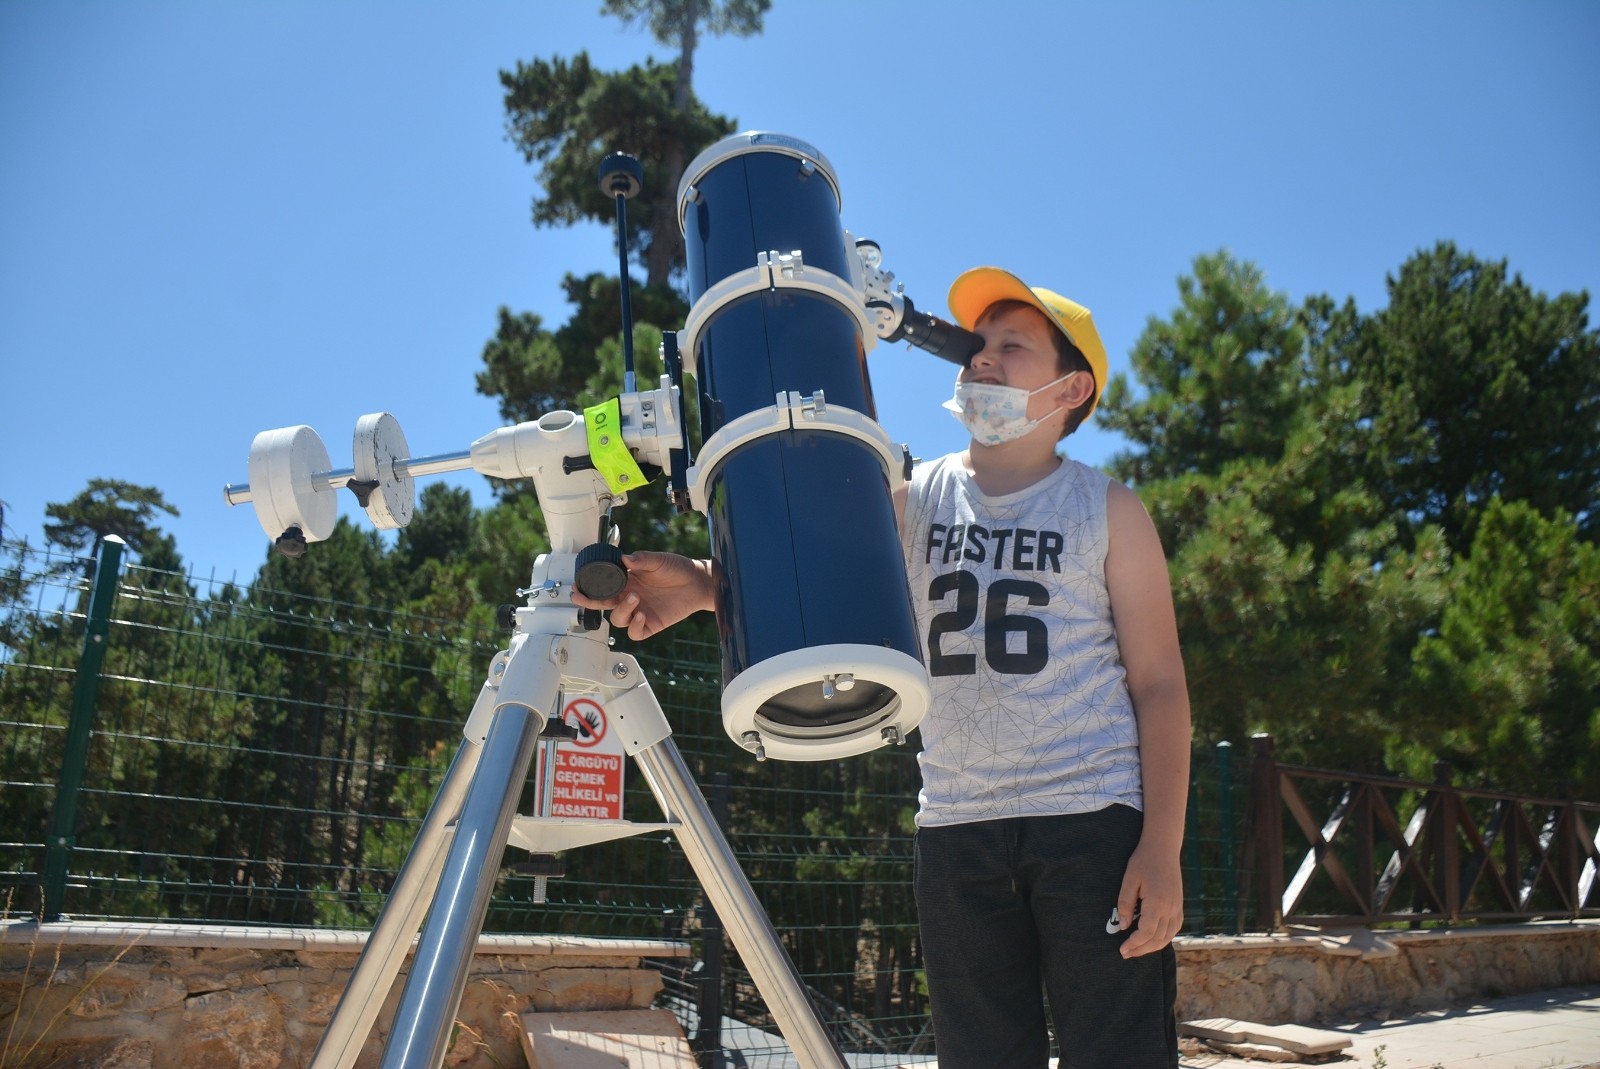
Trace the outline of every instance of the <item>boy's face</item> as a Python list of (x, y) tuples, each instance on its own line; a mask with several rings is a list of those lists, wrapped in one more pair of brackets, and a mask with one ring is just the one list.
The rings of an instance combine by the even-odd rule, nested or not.
[[(1033, 391), (1061, 378), (1058, 353), (1055, 342), (1055, 328), (1045, 316), (1034, 308), (1023, 306), (981, 315), (973, 331), (985, 340), (983, 347), (960, 373), (958, 381), (996, 384)], [(1028, 418), (1039, 418), (1060, 406), (1061, 401), (1050, 395), (1060, 390), (1038, 394), (1029, 400)], [(1071, 379), (1058, 384), (1063, 388), (1072, 386)]]

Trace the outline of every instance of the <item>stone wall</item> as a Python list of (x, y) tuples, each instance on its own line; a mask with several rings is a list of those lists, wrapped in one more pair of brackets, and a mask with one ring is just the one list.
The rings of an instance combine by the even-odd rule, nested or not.
[[(0, 1041), (6, 1044), (0, 1064), (65, 1069), (286, 1069), (308, 1065), (365, 941), (365, 933), (176, 925), (34, 924), (13, 922), (0, 926)], [(484, 936), (480, 943), (444, 1065), (455, 1067), (525, 1066), (518, 1030), (521, 1011), (635, 1009), (648, 1007), (661, 986), (659, 973), (642, 965), (645, 957), (685, 957), (687, 944), (663, 941)], [(386, 1025), (403, 987), (397, 982), (356, 1064), (358, 1069), (377, 1066)], [(14, 1032), (8, 1011), (21, 1003)]]
[[(113, 1069), (295, 1069), (307, 1065), (363, 945), (366, 933), (168, 925), (34, 924), (0, 924), (0, 1040), (9, 1043), (0, 1064)], [(1462, 929), (1374, 933), (1300, 930), (1273, 936), (1184, 938), (1177, 941), (1180, 1020), (1226, 1017), (1268, 1024), (1345, 1022), (1364, 1017), (1395, 1017), (1483, 998), (1600, 982), (1600, 921), (1579, 921)], [(602, 1010), (647, 1008), (662, 984), (644, 957), (686, 957), (689, 947), (676, 942), (542, 937), (483, 937), (445, 1065), (475, 1069), (524, 1066), (516, 1016), (527, 1010)], [(379, 1028), (367, 1041), (357, 1069), (378, 1065), (384, 1032)], [(388, 1021), (399, 993), (398, 983), (379, 1020)], [(5, 1014), (21, 1002), (16, 1031)]]
[(1600, 982), (1600, 921), (1546, 922), (1491, 927), (1380, 932), (1296, 930), (1272, 936), (1186, 938), (1178, 940), (1178, 1012), (1180, 1020), (1226, 1017), (1268, 1024), (1329, 1024), (1367, 1018), (1384, 1019), (1501, 996)]

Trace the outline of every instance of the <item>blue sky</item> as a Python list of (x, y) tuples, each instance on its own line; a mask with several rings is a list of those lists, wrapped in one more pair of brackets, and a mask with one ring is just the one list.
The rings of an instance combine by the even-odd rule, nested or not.
[[(221, 486), (242, 479), (256, 431), (309, 423), (344, 467), (358, 417), (392, 411), (418, 455), (458, 451), (502, 422), (472, 383), (501, 305), (564, 322), (563, 274), (616, 268), (609, 228), (534, 229), (528, 221), (536, 174), (505, 139), (499, 70), (584, 49), (602, 70), (672, 55), (641, 30), (598, 15), (598, 1), (0, 0), (0, 490), (8, 536), (39, 541), (46, 503), (70, 500), (95, 476), (157, 486), (182, 514), (163, 523), (198, 574), (253, 576), (268, 547), (249, 507), (226, 508)], [(1194, 256), (1224, 248), (1261, 266), (1270, 285), (1296, 299), (1323, 292), (1372, 312), (1384, 303), (1384, 279), (1416, 251), (1447, 238), (1484, 258), (1504, 259), (1537, 291), (1600, 290), (1600, 3), (1278, 2), (1046, 4), (1021, 0), (775, 0), (762, 37), (706, 39), (697, 55), (696, 90), (709, 107), (748, 128), (788, 133), (817, 145), (839, 173), (845, 226), (876, 241), (918, 307), (943, 314), (947, 284), (966, 267), (992, 262), (1090, 306), (1118, 371), (1149, 317), (1169, 315)], [(923, 457), (961, 447), (962, 430), (939, 406), (951, 389), (950, 365), (901, 345), (878, 347), (871, 360), (882, 425)], [(1120, 444), (1091, 428), (1070, 441), (1073, 456), (1100, 463)], [(479, 475), (449, 477), (489, 502)]]

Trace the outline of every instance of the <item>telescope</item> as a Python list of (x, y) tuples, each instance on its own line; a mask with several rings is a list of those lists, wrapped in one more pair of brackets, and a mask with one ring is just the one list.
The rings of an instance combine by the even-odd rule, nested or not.
[[(364, 415), (355, 426), (353, 466), (335, 470), (317, 433), (305, 425), (261, 432), (250, 447), (248, 484), (225, 487), (228, 504), (251, 502), (266, 533), (291, 555), (330, 535), (337, 516), (336, 490), (350, 488), (376, 527), (391, 530), (410, 522), (417, 477), (463, 469), (533, 482), (549, 526), (552, 551), (534, 564), (527, 604), (568, 604), (573, 586), (593, 598), (611, 597), (626, 580), (610, 511), (662, 472), (677, 507), (706, 515), (715, 582), (723, 675), (722, 716), (729, 736), (760, 759), (831, 760), (902, 742), (925, 714), (930, 695), (905, 580), (891, 494), (909, 476), (910, 455), (878, 426), (865, 357), (879, 340), (905, 341), (961, 365), (983, 344), (974, 334), (917, 310), (886, 269), (877, 243), (854, 238), (841, 224), (839, 182), (828, 159), (804, 141), (773, 133), (744, 133), (721, 140), (690, 162), (678, 189), (678, 222), (685, 237), (691, 309), (681, 330), (665, 334), (662, 357), (668, 372), (651, 391), (635, 389), (625, 253), (621, 252), (625, 376), (622, 394), (582, 413), (559, 411), (482, 436), (465, 451), (413, 457), (393, 414)], [(615, 196), (620, 217), (643, 177), (637, 161), (616, 153), (601, 168), (601, 187)], [(702, 445), (692, 459), (683, 414), (683, 371), (696, 380)], [(589, 614), (579, 618), (590, 630), (607, 626)]]
[[(532, 481), (550, 539), (506, 617), (513, 637), (494, 658), (463, 729), (463, 738), (311, 1062), (313, 1069), (351, 1069), (422, 926), (384, 1052), (382, 1069), (435, 1069), (442, 1059), (505, 845), (528, 850), (539, 903), (565, 849), (661, 830), (672, 830), (803, 1069), (843, 1069), (844, 1061), (673, 742), (664, 714), (635, 658), (612, 648), (605, 614), (574, 604), (572, 590), (603, 601), (624, 589), (626, 572), (613, 510), (662, 475), (675, 507), (706, 516), (723, 668), (722, 716), (727, 734), (759, 760), (828, 761), (903, 742), (927, 712), (930, 696), (895, 523), (893, 493), (910, 475), (911, 457), (878, 427), (865, 357), (878, 340), (903, 340), (960, 365), (982, 346), (974, 334), (917, 311), (883, 266), (881, 248), (844, 230), (837, 174), (819, 151), (797, 138), (747, 132), (717, 142), (689, 164), (678, 190), (678, 219), (686, 240), (691, 309), (682, 328), (662, 337), (663, 374), (651, 390), (635, 382), (626, 243), (626, 202), (642, 187), (642, 166), (620, 152), (601, 162), (600, 186), (615, 201), (622, 294), (624, 390), (600, 404), (490, 431), (459, 452), (414, 456), (393, 414), (366, 414), (355, 425), (352, 466), (335, 469), (317, 432), (304, 425), (263, 431), (250, 444), (248, 482), (223, 488), (229, 505), (248, 503), (279, 550), (296, 557), (334, 532), (338, 491), (349, 488), (376, 527), (395, 530), (411, 521), (417, 478), (458, 470)], [(661, 824), (557, 815), (552, 801), (557, 750), (579, 734), (562, 716), (573, 695), (602, 710), (624, 753), (638, 764), (665, 817)], [(701, 447), (694, 458), (684, 416), (684, 371), (695, 377)], [(523, 786), (536, 766), (534, 815), (516, 814)]]

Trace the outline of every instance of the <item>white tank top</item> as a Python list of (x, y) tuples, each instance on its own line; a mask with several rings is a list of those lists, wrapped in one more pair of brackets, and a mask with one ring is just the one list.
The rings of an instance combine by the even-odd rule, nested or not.
[(933, 706), (922, 724), (920, 826), (935, 826), (1014, 816), (1090, 812), (1118, 802), (1142, 809), (1137, 727), (1114, 629), (1104, 569), (1108, 543), (1107, 475), (1064, 457), (1056, 472), (1022, 491), (993, 497), (981, 493), (956, 453), (915, 468), (909, 489), (903, 533), (911, 592), (933, 687)]

